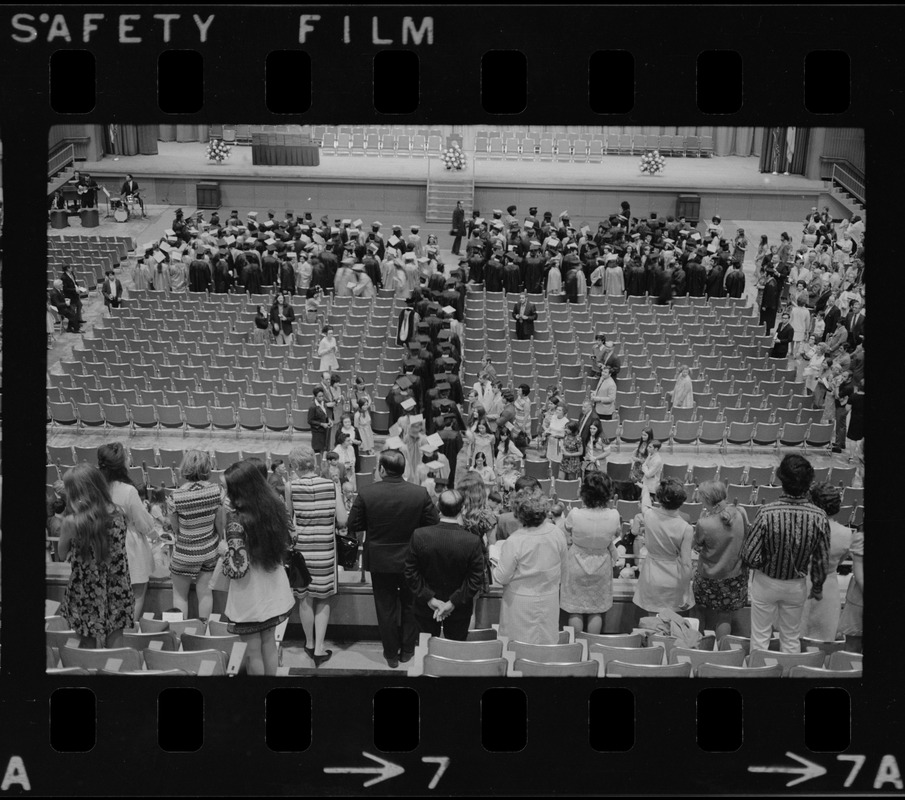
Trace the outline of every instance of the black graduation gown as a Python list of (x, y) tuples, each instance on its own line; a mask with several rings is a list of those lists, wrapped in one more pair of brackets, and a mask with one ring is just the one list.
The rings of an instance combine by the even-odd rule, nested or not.
[(501, 292), (503, 288), (504, 272), (502, 264), (495, 259), (488, 261), (485, 267), (485, 287), (487, 292)]
[(745, 277), (742, 270), (732, 269), (725, 278), (725, 283), (728, 293), (728, 297), (737, 298), (743, 297), (745, 285)]
[(693, 261), (689, 261), (686, 271), (687, 277), (688, 294), (691, 296), (700, 297), (704, 296), (706, 281), (706, 272), (704, 267), (699, 262)]
[(706, 292), (709, 297), (721, 297), (725, 296), (725, 292), (723, 283), (724, 279), (724, 275), (722, 267), (718, 265), (714, 265), (707, 276), (706, 283)]
[(645, 274), (643, 269), (639, 265), (633, 264), (627, 271), (625, 283), (626, 283), (626, 293), (630, 296), (644, 296), (646, 287), (645, 284)]
[(518, 266), (515, 262), (509, 261), (504, 267), (504, 290), (508, 293), (519, 293), (521, 286), (521, 275)]
[(269, 254), (262, 259), (263, 285), (274, 285), (278, 282), (280, 261), (274, 256)]
[(211, 282), (211, 273), (207, 263), (199, 260), (193, 260), (190, 265), (189, 272), (189, 290), (195, 292), (204, 292), (209, 290)]
[(248, 263), (243, 270), (242, 275), (242, 281), (246, 293), (253, 294), (261, 294), (262, 281), (262, 272), (255, 263)]
[(469, 276), (469, 282), (476, 283), (483, 283), (485, 275), (485, 260), (480, 251), (476, 251), (468, 260)]
[(538, 256), (528, 256), (523, 262), (523, 277), (525, 288), (528, 293), (540, 293), (542, 289), (543, 271), (545, 260)]

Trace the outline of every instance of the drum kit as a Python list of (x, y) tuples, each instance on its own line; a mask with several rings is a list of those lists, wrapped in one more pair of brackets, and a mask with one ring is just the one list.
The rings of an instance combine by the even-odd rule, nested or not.
[(136, 207), (139, 206), (137, 196), (133, 194), (125, 195), (125, 200), (118, 198), (111, 198), (110, 203), (114, 218), (116, 222), (123, 223), (129, 220), (134, 212)]

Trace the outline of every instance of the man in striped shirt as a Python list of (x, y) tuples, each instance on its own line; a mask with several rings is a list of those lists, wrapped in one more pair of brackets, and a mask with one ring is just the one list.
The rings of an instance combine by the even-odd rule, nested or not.
[[(806, 459), (796, 454), (785, 455), (776, 472), (784, 493), (779, 500), (762, 507), (746, 537), (742, 555), (744, 561), (752, 571), (749, 586), (751, 609), (751, 650), (767, 650), (774, 625), (779, 629), (781, 651), (785, 653), (800, 653), (799, 631), (802, 612), (806, 598), (821, 599), (823, 583), (826, 577), (830, 536), (829, 519), (823, 511), (808, 500), (808, 493), (815, 471)], [(806, 576), (810, 573), (812, 591), (808, 594)]]

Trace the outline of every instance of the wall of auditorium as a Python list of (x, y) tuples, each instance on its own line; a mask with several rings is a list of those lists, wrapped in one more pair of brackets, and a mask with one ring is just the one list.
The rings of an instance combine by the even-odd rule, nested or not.
[[(314, 209), (329, 214), (342, 212), (343, 217), (356, 212), (397, 218), (380, 219), (385, 224), (405, 224), (413, 213), (423, 218), (426, 206), (426, 188), (423, 181), (386, 183), (294, 182), (256, 179), (222, 179), (218, 181), (221, 195), (221, 207), (225, 209), (274, 209), (281, 218), (287, 209), (295, 211)], [(141, 176), (141, 183), (146, 202), (184, 206), (186, 211), (195, 210), (197, 197), (197, 180), (187, 180), (183, 178), (153, 177)]]
[[(536, 205), (540, 215), (549, 210), (556, 219), (562, 211), (568, 211), (573, 223), (585, 221), (592, 225), (613, 213), (618, 213), (622, 201), (629, 201), (634, 216), (656, 212), (663, 216), (675, 213), (678, 194), (675, 190), (660, 192), (619, 191), (584, 189), (551, 189), (545, 186), (475, 186), (475, 207), (489, 218), (494, 208), (504, 209), (513, 204), (517, 205), (520, 215), (527, 212), (528, 208)], [(701, 196), (701, 219), (708, 220), (716, 214), (727, 220), (780, 221), (801, 221), (817, 201), (817, 194), (760, 194), (725, 192), (696, 192), (688, 191)]]

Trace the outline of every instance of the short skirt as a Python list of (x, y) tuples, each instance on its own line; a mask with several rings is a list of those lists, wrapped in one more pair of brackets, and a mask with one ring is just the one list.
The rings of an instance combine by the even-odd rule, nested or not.
[(748, 599), (748, 573), (745, 569), (741, 574), (730, 578), (722, 579), (713, 579), (700, 575), (696, 575), (693, 581), (693, 592), (696, 603), (703, 608), (718, 611), (736, 611), (746, 606)]

